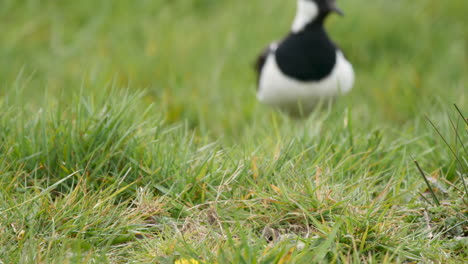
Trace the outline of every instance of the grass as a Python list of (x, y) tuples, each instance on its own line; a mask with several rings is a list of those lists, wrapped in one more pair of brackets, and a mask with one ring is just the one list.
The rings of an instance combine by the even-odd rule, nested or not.
[(463, 122), (468, 110), (468, 29), (464, 23), (468, 5), (465, 0), (439, 1), (375, 1), (353, 0), (340, 3), (348, 15), (344, 18), (331, 17), (327, 24), (333, 38), (344, 50), (357, 71), (357, 82), (353, 92), (326, 110), (315, 113), (305, 121), (292, 120), (256, 102), (252, 64), (257, 53), (269, 42), (278, 38), (288, 30), (295, 8), (290, 1), (262, 0), (245, 3), (241, 1), (179, 0), (100, 1), (4, 0), (0, 2), (0, 182), (0, 263), (196, 263), (416, 263), (462, 263), (467, 260), (468, 220), (466, 182), (468, 163), (467, 124)]

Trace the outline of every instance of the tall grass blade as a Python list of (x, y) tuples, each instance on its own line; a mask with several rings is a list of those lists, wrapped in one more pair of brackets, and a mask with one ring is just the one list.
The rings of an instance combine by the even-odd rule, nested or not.
[(430, 192), (434, 201), (437, 205), (438, 206), (440, 206), (440, 203), (428, 180), (424, 172), (417, 161), (415, 159), (414, 162), (416, 165), (418, 169), (418, 170), (423, 178), (426, 184), (427, 185)]
[(450, 145), (446, 139), (442, 134), (435, 124), (426, 116), (427, 120), (429, 121), (431, 125), (436, 131), (438, 135), (439, 135), (450, 150), (454, 156), (461, 166), (462, 168), (466, 169), (464, 165), (456, 153)]
[(462, 112), (460, 108), (455, 104), (454, 103), (454, 107), (455, 107), (457, 111), (460, 115), (464, 121), (467, 126), (468, 124), (468, 118), (466, 118), (464, 114)]

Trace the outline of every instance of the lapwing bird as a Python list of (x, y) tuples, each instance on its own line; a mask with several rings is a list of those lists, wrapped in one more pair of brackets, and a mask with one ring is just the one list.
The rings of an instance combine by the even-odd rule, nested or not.
[(347, 61), (342, 52), (330, 39), (324, 27), (324, 22), (330, 13), (344, 14), (336, 5), (336, 0), (298, 0), (296, 15), (290, 32), (283, 40), (270, 44), (257, 59), (256, 68), (258, 75), (258, 82), (257, 97), (260, 102), (277, 108), (293, 116), (302, 117), (308, 116), (316, 107), (319, 102), (326, 101), (347, 93), (351, 90), (354, 82), (354, 72), (351, 64)]

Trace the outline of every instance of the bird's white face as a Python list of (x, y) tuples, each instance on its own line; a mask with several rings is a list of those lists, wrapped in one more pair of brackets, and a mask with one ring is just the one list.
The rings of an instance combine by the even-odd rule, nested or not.
[(309, 0), (298, 0), (296, 16), (293, 24), (292, 29), (293, 32), (297, 32), (301, 31), (304, 27), (315, 19), (319, 14), (319, 7), (315, 1)]
[(294, 32), (298, 32), (304, 29), (305, 26), (316, 19), (320, 16), (324, 18), (329, 14), (333, 12), (343, 16), (343, 12), (338, 8), (336, 4), (336, 0), (297, 0), (297, 10), (295, 19), (293, 24), (292, 31)]

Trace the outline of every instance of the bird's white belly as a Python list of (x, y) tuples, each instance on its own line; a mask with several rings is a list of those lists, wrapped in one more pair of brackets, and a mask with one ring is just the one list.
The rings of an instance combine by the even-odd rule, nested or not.
[(262, 70), (257, 95), (258, 100), (262, 103), (280, 108), (289, 107), (297, 107), (299, 104), (306, 109), (310, 109), (314, 107), (317, 102), (323, 99), (329, 99), (339, 95), (345, 94), (351, 90), (354, 82), (354, 72), (351, 64), (345, 58), (342, 53), (338, 50), (336, 64), (329, 76), (319, 81), (304, 82), (287, 77), (279, 68), (276, 61), (274, 53), (269, 55)]

